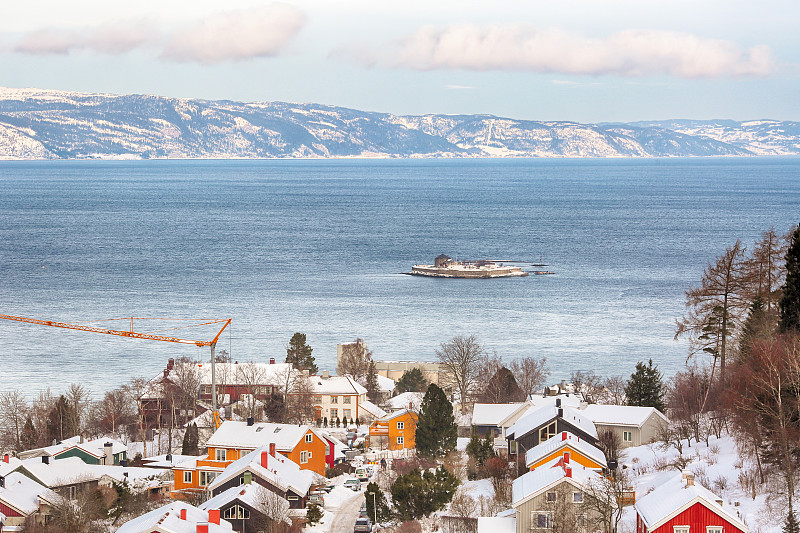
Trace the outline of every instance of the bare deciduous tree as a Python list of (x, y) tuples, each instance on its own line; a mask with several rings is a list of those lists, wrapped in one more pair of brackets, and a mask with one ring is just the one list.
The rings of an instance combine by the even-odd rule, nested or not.
[(604, 402), (614, 405), (626, 405), (627, 401), (627, 398), (625, 394), (625, 388), (628, 382), (621, 376), (611, 376), (606, 378), (603, 383), (604, 391), (603, 398)]
[(458, 336), (446, 343), (442, 343), (436, 351), (437, 360), (446, 368), (447, 378), (460, 395), (461, 412), (465, 414), (469, 409), (470, 396), (478, 381), (481, 373), (481, 365), (487, 355), (483, 346), (479, 344), (476, 337), (473, 335), (468, 337)]
[(526, 394), (528, 398), (537, 393), (539, 388), (543, 386), (549, 374), (546, 365), (546, 358), (537, 359), (532, 357), (522, 357), (511, 362), (509, 368), (514, 375), (518, 385)]
[(337, 367), (337, 375), (349, 375), (358, 381), (362, 381), (366, 377), (372, 357), (372, 351), (368, 349), (365, 342), (358, 337), (354, 342), (343, 345), (341, 357), (338, 362)]
[(584, 505), (586, 509), (591, 511), (586, 514), (599, 518), (603, 526), (603, 530), (610, 533), (617, 533), (624, 511), (624, 504), (627, 496), (632, 490), (630, 477), (626, 469), (618, 468), (608, 477), (600, 476), (593, 476), (585, 486), (584, 495)]
[(252, 417), (257, 421), (261, 421), (263, 414), (262, 404), (257, 399), (257, 395), (263, 393), (262, 388), (266, 379), (266, 374), (264, 367), (253, 362), (236, 365), (236, 380), (245, 395), (241, 414), (246, 418)]
[(576, 391), (583, 394), (588, 403), (596, 403), (596, 399), (602, 392), (602, 378), (593, 371), (592, 370), (586, 371), (577, 370), (572, 372), (571, 377), (571, 381)]
[(3, 436), (3, 442), (1, 444), (11, 447), (17, 451), (21, 451), (21, 435), (29, 409), (28, 403), (21, 391), (16, 390), (0, 393), (0, 423), (6, 431), (0, 432)]

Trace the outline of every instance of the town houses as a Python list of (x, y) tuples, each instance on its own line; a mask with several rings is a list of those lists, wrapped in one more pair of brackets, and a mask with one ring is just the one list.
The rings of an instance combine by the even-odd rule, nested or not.
[[(83, 502), (87, 496), (122, 487), (164, 504), (120, 524), (121, 533), (240, 532), (265, 530), (286, 531), (308, 523), (310, 509), (324, 505), (328, 491), (346, 487), (361, 491), (361, 480), (382, 467), (392, 469), (395, 460), (407, 461), (417, 453), (417, 430), (426, 405), (426, 394), (392, 387), (385, 375), (372, 402), (363, 380), (350, 375), (315, 374), (272, 360), (267, 363), (218, 362), (216, 370), (224, 377), (217, 383), (218, 413), (213, 413), (206, 363), (170, 359), (164, 371), (149, 381), (138, 400), (140, 425), (156, 438), (168, 423), (177, 435), (189, 435), (199, 423), (203, 428), (195, 452), (181, 453), (180, 445), (143, 457), (140, 451), (131, 459), (131, 445), (109, 436), (92, 439), (77, 435), (37, 448), (3, 455), (0, 464), (0, 532), (19, 530), (28, 520), (46, 524), (60, 504)], [(745, 533), (749, 530), (740, 513), (700, 483), (689, 468), (677, 476), (659, 476), (652, 487), (641, 488), (635, 461), (626, 461), (626, 452), (655, 443), (671, 424), (666, 415), (653, 407), (590, 403), (579, 389), (560, 384), (512, 403), (471, 403), (469, 415), (460, 419), (461, 451), (469, 435), (481, 440), (512, 474), (505, 482), (509, 500), (477, 525), (520, 533), (554, 530), (581, 532), (606, 531), (609, 514), (596, 504), (601, 496), (635, 519), (636, 533)], [(449, 406), (457, 416), (463, 403), (458, 397)]]

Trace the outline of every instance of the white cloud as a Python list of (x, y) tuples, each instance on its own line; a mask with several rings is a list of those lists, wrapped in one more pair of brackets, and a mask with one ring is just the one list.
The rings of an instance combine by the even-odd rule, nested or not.
[(423, 27), (402, 42), (399, 50), (392, 60), (393, 66), (422, 70), (457, 69), (480, 71), (502, 70), (583, 75), (617, 75), (635, 77), (664, 74), (684, 78), (706, 78), (730, 76), (766, 76), (774, 71), (774, 62), (770, 48), (762, 44), (744, 51), (732, 41), (704, 38), (692, 34), (659, 30), (625, 30), (597, 40), (557, 29), (539, 30), (526, 25), (461, 25), (444, 28)]
[(68, 54), (74, 51), (88, 50), (100, 53), (111, 54), (120, 54), (128, 52), (147, 43), (153, 39), (156, 33), (151, 23), (147, 21), (128, 21), (108, 24), (96, 27), (68, 30), (54, 28), (37, 30), (29, 33), (22, 37), (12, 49), (17, 52), (34, 55)]
[(199, 62), (205, 64), (213, 64), (231, 60), (235, 61), (261, 57), (269, 57), (278, 55), (282, 48), (298, 33), (305, 23), (306, 18), (304, 12), (290, 5), (277, 3), (266, 6), (225, 12), (208, 17), (199, 23), (176, 33), (168, 40), (161, 57), (180, 62)]

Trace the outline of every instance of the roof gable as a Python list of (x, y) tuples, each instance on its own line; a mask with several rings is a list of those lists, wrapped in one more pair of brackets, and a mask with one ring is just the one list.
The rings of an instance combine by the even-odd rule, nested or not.
[(515, 424), (511, 426), (507, 432), (507, 436), (518, 439), (538, 429), (559, 417), (559, 410), (561, 413), (560, 419), (566, 423), (588, 435), (596, 439), (598, 436), (594, 423), (583, 415), (576, 409), (568, 407), (558, 407), (555, 405), (547, 405), (531, 410), (521, 417)]
[(603, 466), (607, 466), (605, 455), (600, 449), (576, 436), (569, 432), (562, 432), (535, 446), (526, 452), (526, 465), (529, 466), (556, 452), (567, 448), (588, 458)]
[(249, 426), (247, 422), (233, 421), (224, 421), (207, 442), (208, 447), (215, 447), (254, 449), (274, 442), (278, 450), (285, 452), (291, 452), (309, 431), (316, 434), (309, 425), (301, 425), (266, 423), (257, 423)]
[[(311, 471), (302, 469), (295, 463), (286, 457), (276, 454), (275, 456), (269, 455), (269, 450), (267, 446), (261, 447), (232, 463), (216, 477), (208, 487), (209, 490), (213, 490), (223, 485), (227, 482), (247, 471), (263, 479), (281, 490), (290, 490), (299, 495), (307, 494), (316, 475)], [(266, 468), (261, 464), (262, 458), (262, 453), (266, 453), (268, 457)]]
[(668, 423), (667, 417), (655, 408), (650, 407), (610, 405), (592, 404), (582, 410), (586, 417), (596, 424), (607, 425), (628, 426), (641, 428), (650, 418), (654, 416)]

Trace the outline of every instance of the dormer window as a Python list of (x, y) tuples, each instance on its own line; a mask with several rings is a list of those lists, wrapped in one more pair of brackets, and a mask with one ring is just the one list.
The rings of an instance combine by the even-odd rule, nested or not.
[(264, 429), (263, 426), (258, 426), (260, 427), (257, 427), (255, 431), (258, 432), (262, 431)]
[(281, 427), (277, 427), (274, 429), (274, 433), (276, 433), (280, 432), (282, 428)]

